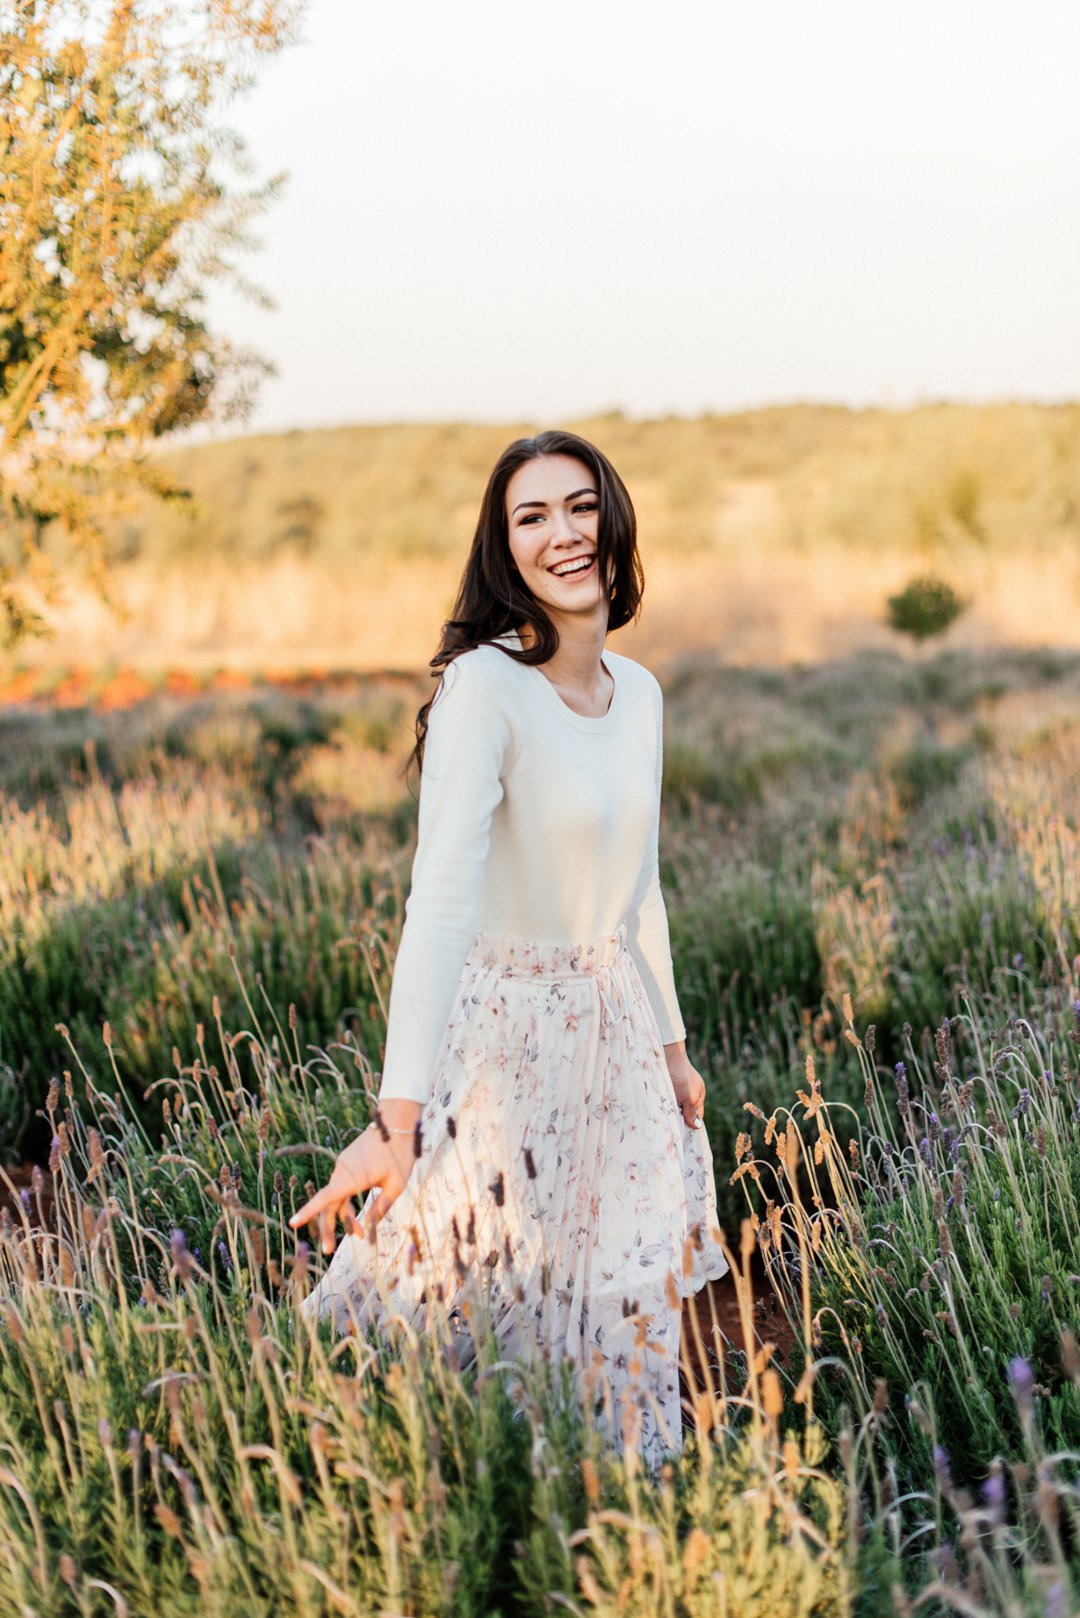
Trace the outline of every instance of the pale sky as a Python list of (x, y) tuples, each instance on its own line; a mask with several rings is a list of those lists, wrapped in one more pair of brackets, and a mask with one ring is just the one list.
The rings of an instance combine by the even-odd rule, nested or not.
[(217, 325), (278, 363), (248, 430), (395, 420), (559, 421), (616, 407), (636, 416), (722, 411), (796, 399), (905, 405), (926, 398), (1079, 397), (1080, 381), (1080, 3), (1067, 0), (562, 0), (309, 0), (303, 42), (263, 69), (260, 84), (231, 110), (261, 174), (288, 168), (288, 188), (259, 226), (263, 246), (242, 267), (278, 304), (269, 314), (218, 290), (210, 302)]

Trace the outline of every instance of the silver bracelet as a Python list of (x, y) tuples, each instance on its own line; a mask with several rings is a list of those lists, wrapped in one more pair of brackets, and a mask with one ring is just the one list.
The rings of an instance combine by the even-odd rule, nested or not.
[[(383, 1124), (382, 1123), (381, 1128), (386, 1130), (387, 1133), (414, 1136), (416, 1131), (416, 1126), (406, 1129), (397, 1128)], [(365, 1131), (378, 1128), (381, 1126), (373, 1119), (366, 1127)]]

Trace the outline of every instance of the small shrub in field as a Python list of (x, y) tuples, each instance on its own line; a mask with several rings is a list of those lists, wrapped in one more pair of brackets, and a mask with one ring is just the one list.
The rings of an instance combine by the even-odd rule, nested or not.
[(965, 604), (958, 594), (946, 581), (927, 576), (922, 576), (911, 580), (899, 593), (887, 599), (888, 619), (891, 627), (901, 633), (908, 634), (919, 643), (944, 633), (964, 610)]

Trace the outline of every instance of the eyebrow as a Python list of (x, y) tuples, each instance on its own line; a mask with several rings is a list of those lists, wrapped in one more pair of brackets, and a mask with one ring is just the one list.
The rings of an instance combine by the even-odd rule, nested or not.
[[(548, 503), (543, 501), (520, 502), (513, 510), (512, 515), (517, 513), (517, 511), (526, 507), (537, 507), (546, 508)], [(582, 488), (564, 497), (568, 500), (573, 500), (584, 494), (590, 494), (595, 495), (596, 491), (591, 488)]]

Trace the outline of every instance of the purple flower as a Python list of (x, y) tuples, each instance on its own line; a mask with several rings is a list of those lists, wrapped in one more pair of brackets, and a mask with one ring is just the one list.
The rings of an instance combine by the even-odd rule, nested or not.
[(1014, 968), (1018, 969), (1023, 965), (1024, 957), (1022, 953), (1018, 952), (1013, 957), (1012, 963)]
[(1013, 1119), (1026, 1115), (1030, 1108), (1030, 1093), (1028, 1088), (1024, 1085), (1021, 1089), (1019, 1098), (1017, 1104), (1012, 1110), (1011, 1115)]
[(938, 1444), (933, 1444), (933, 1461), (936, 1481), (939, 1489), (948, 1490), (952, 1484), (950, 1465), (950, 1458), (947, 1451)]
[(895, 1065), (895, 1074), (898, 1081), (906, 1078), (906, 1067), (904, 1061), (898, 1061)]
[(1043, 1612), (1043, 1618), (1069, 1618), (1071, 1607), (1064, 1581), (1059, 1578), (1050, 1585), (1047, 1591)]
[(174, 1258), (178, 1257), (186, 1249), (186, 1238), (184, 1232), (178, 1228), (174, 1228), (170, 1237), (170, 1245)]
[(928, 1126), (928, 1133), (931, 1144), (936, 1143), (940, 1132), (940, 1122), (936, 1112), (931, 1111), (929, 1115)]
[(1014, 1357), (1009, 1362), (1008, 1373), (1017, 1407), (1022, 1418), (1029, 1418), (1033, 1410), (1033, 1400), (1035, 1381), (1031, 1366), (1023, 1357)]
[(984, 1481), (981, 1487), (982, 1498), (995, 1519), (999, 1518), (1004, 1508), (1006, 1500), (1006, 1490), (1003, 1476), (1000, 1466), (996, 1466)]

